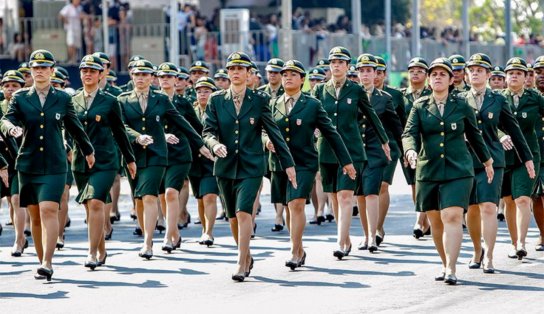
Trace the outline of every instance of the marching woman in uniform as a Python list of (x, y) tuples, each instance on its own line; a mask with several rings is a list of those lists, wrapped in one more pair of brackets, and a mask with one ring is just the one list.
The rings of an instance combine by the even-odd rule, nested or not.
[[(525, 169), (524, 160), (520, 160), (512, 149), (512, 140), (511, 136), (506, 135), (501, 137), (501, 141), (504, 147), (509, 150), (506, 154), (507, 168), (504, 178), (502, 193), (505, 201), (505, 214), (508, 228), (511, 238), (513, 249), (509, 254), (510, 258), (523, 259), (527, 254), (525, 244), (531, 216), (532, 196), (539, 171), (538, 167), (535, 173), (530, 173)], [(540, 166), (540, 149), (535, 129), (538, 121), (544, 117), (544, 99), (537, 91), (524, 88), (527, 69), (525, 60), (518, 58), (511, 58), (507, 63), (505, 70), (506, 74), (506, 80), (508, 87), (503, 93), (510, 105), (533, 156), (533, 163)]]
[(134, 90), (123, 93), (118, 97), (129, 137), (132, 143), (136, 158), (138, 173), (135, 178), (129, 181), (136, 202), (140, 202), (140, 206), (137, 206), (141, 219), (144, 235), (144, 244), (138, 256), (149, 259), (153, 256), (152, 244), (153, 234), (157, 223), (158, 213), (158, 206), (157, 202), (161, 181), (167, 165), (168, 153), (164, 130), (164, 123), (167, 122), (180, 130), (189, 139), (190, 143), (204, 155), (213, 158), (208, 150), (204, 145), (200, 136), (180, 114), (166, 95), (159, 91), (151, 90), (153, 67), (150, 61), (144, 60), (135, 61), (134, 66), (131, 70), (134, 84)]
[(265, 171), (265, 155), (261, 136), (264, 128), (272, 142), (279, 157), (281, 164), (294, 188), (297, 188), (296, 174), (292, 157), (285, 142), (271, 116), (268, 95), (259, 91), (253, 91), (247, 88), (247, 80), (251, 65), (250, 57), (242, 52), (235, 52), (228, 57), (226, 66), (231, 82), (230, 89), (216, 92), (210, 98), (206, 109), (203, 135), (207, 145), (218, 158), (214, 165), (214, 174), (217, 178), (221, 198), (226, 210), (233, 236), (238, 246), (238, 256), (237, 269), (231, 278), (236, 281), (242, 281), (249, 275), (253, 265), (253, 259), (250, 253), (249, 245), (253, 224), (252, 219), (253, 205), (259, 190)]
[[(314, 143), (314, 133), (317, 127), (320, 131), (321, 135), (329, 142), (337, 158), (344, 174), (355, 180), (356, 172), (345, 144), (319, 101), (310, 96), (303, 94), (301, 90), (306, 73), (301, 62), (294, 60), (289, 60), (284, 65), (280, 73), (282, 78), (282, 85), (285, 90), (285, 95), (272, 99), (270, 104), (273, 118), (278, 126), (293, 156), (296, 172), (298, 188), (294, 189), (289, 183), (286, 175), (276, 155), (271, 153), (269, 159), (271, 174), (271, 182), (272, 194), (285, 205), (287, 205), (287, 221), (289, 228), (292, 246), (290, 259), (284, 264), (293, 270), (305, 264), (306, 253), (303, 249), (302, 238), (306, 222), (305, 209), (306, 200), (310, 196), (318, 166), (318, 156)], [(268, 150), (274, 153), (274, 144), (266, 138), (265, 142)]]
[[(24, 231), (26, 216), (26, 208), (20, 207), (18, 177), (15, 167), (15, 159), (18, 145), (12, 145), (19, 143), (12, 143), (11, 147), (6, 141), (0, 141), (0, 150), (8, 163), (9, 182), (9, 186), (2, 185), (1, 189), (2, 193), (2, 197), (6, 195), (12, 209), (13, 207), (13, 223), (15, 231), (15, 239), (11, 255), (15, 257), (20, 257), (28, 245), (28, 241), (25, 236)], [(1, 84), (3, 93), (5, 99), (0, 102), (0, 116), (3, 116), (8, 110), (8, 106), (13, 94), (24, 86), (25, 82), (23, 75), (17, 71), (12, 70), (4, 73)], [(10, 148), (15, 150), (10, 152)], [(9, 142), (14, 139), (8, 139)]]
[[(166, 123), (164, 129), (168, 150), (168, 166), (166, 167), (165, 174), (161, 183), (160, 194), (162, 204), (161, 209), (167, 221), (166, 232), (162, 247), (162, 250), (169, 253), (173, 250), (180, 247), (181, 239), (177, 224), (180, 213), (180, 206), (179, 195), (189, 171), (193, 158), (189, 141), (185, 133), (177, 128), (171, 123)], [(192, 106), (183, 96), (175, 94), (175, 84), (178, 72), (178, 68), (172, 63), (162, 63), (158, 69), (158, 77), (162, 92), (167, 95), (177, 111), (189, 122), (196, 132), (200, 134), (202, 130), (202, 126), (196, 115)]]
[[(541, 160), (539, 167), (540, 169), (533, 197), (533, 213), (536, 224), (539, 230), (539, 237), (535, 249), (537, 251), (544, 251), (544, 161), (542, 157), (544, 154), (544, 118), (541, 118), (537, 124), (536, 130), (540, 148)], [(536, 90), (540, 93), (541, 96), (544, 96), (544, 56), (539, 56), (534, 62), (533, 66), (535, 73)]]
[[(199, 176), (191, 178), (193, 190), (197, 198), (202, 201), (203, 208), (203, 212), (199, 213), (202, 224), (202, 235), (198, 244), (210, 246), (214, 244), (213, 231), (217, 214), (217, 198), (219, 194), (219, 190), (216, 178), (213, 174), (213, 168), (214, 162), (200, 155), (193, 165), (199, 168)], [(206, 77), (201, 77), (196, 83), (194, 87), (196, 92), (197, 99), (194, 110), (203, 124), (204, 122), (206, 107), (209, 99), (212, 93), (218, 90), (213, 79)]]
[(85, 157), (89, 168), (93, 167), (95, 160), (93, 148), (76, 115), (71, 98), (67, 93), (55, 89), (51, 85), (51, 76), (54, 70), (55, 61), (53, 55), (47, 50), (36, 50), (31, 54), (29, 63), (34, 81), (34, 85), (17, 93), (10, 102), (7, 114), (2, 118), (0, 127), (4, 135), (9, 135), (16, 138), (23, 136), (22, 144), (16, 162), (16, 167), (19, 177), (20, 205), (28, 209), (32, 223), (32, 234), (40, 264), (35, 279), (46, 279), (50, 281), (53, 274), (52, 259), (59, 231), (59, 223), (58, 219), (59, 205), (64, 189), (67, 169), (66, 156), (62, 131), (63, 125), (75, 141)]
[[(390, 159), (389, 141), (384, 129), (375, 111), (370, 104), (367, 95), (361, 86), (350, 81), (346, 77), (351, 56), (349, 51), (343, 47), (335, 47), (329, 52), (330, 67), (332, 74), (332, 79), (324, 84), (316, 85), (312, 94), (321, 102), (347, 147), (354, 164), (357, 173), (362, 174), (367, 158), (363, 144), (360, 127), (362, 123), (363, 115), (368, 118), (368, 122), (376, 131), (379, 140), (387, 158)], [(354, 191), (359, 191), (362, 183), (361, 177), (355, 180), (345, 175), (337, 160), (329, 143), (321, 134), (318, 139), (319, 165), (323, 186), (323, 190), (327, 193), (331, 193), (332, 205), (338, 225), (338, 237), (337, 241), (338, 247), (332, 254), (340, 260), (349, 254), (352, 246), (349, 231), (351, 225)]]
[[(486, 54), (478, 53), (471, 56), (467, 64), (468, 73), (471, 84), (471, 90), (460, 94), (474, 110), (480, 130), (493, 159), (494, 177), (490, 185), (487, 181), (487, 175), (482, 165), (474, 151), (470, 150), (473, 157), (475, 175), (470, 202), (470, 206), (467, 213), (467, 227), (474, 246), (474, 255), (469, 265), (469, 269), (477, 269), (483, 266), (483, 273), (494, 273), (493, 254), (497, 233), (498, 226), (496, 216), (496, 212), (500, 197), (500, 193), (505, 165), (505, 153), (498, 136), (498, 127), (510, 135), (524, 164), (530, 176), (534, 176), (534, 168), (531, 151), (527, 145), (516, 120), (505, 97), (498, 93), (486, 88), (491, 68), (491, 60)], [(486, 249), (482, 248), (481, 238), (482, 234)]]
[(72, 168), (79, 193), (76, 200), (85, 205), (88, 228), (89, 250), (84, 266), (94, 270), (97, 266), (105, 265), (107, 254), (105, 246), (104, 228), (106, 221), (110, 218), (104, 207), (121, 164), (118, 151), (122, 153), (131, 177), (134, 178), (136, 173), (136, 165), (133, 151), (123, 123), (120, 106), (116, 98), (99, 87), (99, 80), (105, 80), (103, 64), (99, 56), (87, 55), (82, 60), (79, 67), (83, 90), (72, 97), (76, 113), (90, 139), (95, 151), (96, 161), (93, 168), (89, 170), (84, 161), (84, 156), (79, 147), (75, 146), (73, 151)]
[(463, 234), (462, 222), (464, 209), (468, 209), (471, 188), (473, 184), (474, 172), (471, 155), (465, 142), (465, 136), (479, 158), (484, 163), (488, 184), (493, 180), (493, 161), (478, 128), (474, 112), (466, 101), (450, 94), (449, 89), (453, 82), (452, 64), (445, 58), (439, 58), (432, 62), (429, 68), (430, 85), (433, 91), (431, 95), (418, 99), (411, 109), (403, 136), (404, 153), (412, 168), (416, 168), (416, 210), (426, 212), (431, 224), (433, 239), (443, 265), (443, 271), (434, 279), (452, 285), (457, 283), (456, 264), (460, 251)]
[[(364, 116), (361, 131), (368, 159), (362, 175), (362, 188), (356, 192), (358, 205), (360, 210), (360, 219), (367, 239), (358, 246), (358, 249), (365, 249), (365, 245), (372, 254), (378, 250), (377, 236), (377, 230), (379, 218), (380, 204), (379, 196), (384, 172), (388, 163), (392, 163), (396, 164), (400, 154), (399, 147), (403, 147), (401, 137), (403, 130), (400, 120), (394, 109), (391, 95), (388, 94), (374, 87), (374, 82), (377, 70), (377, 62), (374, 56), (370, 54), (361, 54), (358, 59), (356, 66), (361, 84), (363, 85), (373, 108), (380, 119), (386, 131), (388, 137), (393, 140), (390, 144), (392, 160), (387, 160), (387, 156), (384, 153), (379, 139), (374, 128), (369, 125), (367, 125), (369, 121)], [(370, 243), (366, 242), (370, 239)]]

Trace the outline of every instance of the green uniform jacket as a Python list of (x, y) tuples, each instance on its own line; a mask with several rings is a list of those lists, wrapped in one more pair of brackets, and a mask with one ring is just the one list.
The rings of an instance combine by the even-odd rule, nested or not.
[[(416, 99), (415, 100), (415, 96), (414, 92), (411, 87), (409, 87), (405, 89), (400, 91), (404, 94), (405, 112), (405, 113), (409, 114), (413, 105)], [(431, 94), (432, 92), (428, 87), (424, 87), (424, 88), (421, 93), (420, 97), (427, 96)]]
[(83, 154), (76, 144), (72, 160), (72, 171), (81, 172), (90, 172), (110, 170), (118, 170), (120, 167), (119, 149), (127, 163), (135, 161), (134, 153), (130, 142), (128, 138), (126, 129), (122, 119), (121, 109), (116, 97), (99, 89), (88, 111), (85, 104), (84, 93), (80, 92), (72, 97), (77, 116), (82, 124), (86, 133), (89, 137), (95, 150), (95, 157), (96, 161), (93, 168), (89, 169)]
[[(167, 158), (168, 153), (164, 130), (164, 123), (168, 123), (175, 126), (184, 133), (193, 147), (202, 147), (204, 144), (200, 136), (180, 114), (174, 107), (166, 95), (161, 92), (150, 90), (148, 97), (148, 103), (145, 112), (142, 112), (140, 104), (135, 91), (122, 93), (118, 98), (121, 105), (124, 120), (129, 138), (132, 143), (138, 168), (142, 168), (150, 166), (167, 166), (168, 162)], [(144, 134), (153, 137), (154, 143), (145, 147), (135, 142), (137, 137)]]
[(193, 87), (187, 87), (184, 92), (184, 95), (183, 95), (191, 104), (195, 102), (197, 98), (196, 91)]
[[(374, 127), (381, 143), (388, 143), (388, 138), (384, 129), (376, 113), (370, 104), (366, 93), (362, 87), (348, 80), (344, 83), (337, 100), (335, 89), (332, 80), (328, 82), (316, 85), (313, 91), (313, 96), (320, 100), (327, 113), (347, 147), (353, 162), (365, 162), (367, 158), (363, 145), (360, 127), (362, 123), (363, 116), (366, 116), (370, 125)], [(338, 162), (331, 146), (324, 137), (320, 134), (318, 141), (319, 162), (324, 163), (337, 164)]]
[[(271, 101), (271, 107), (272, 115), (282, 134), (290, 150), (294, 160), (296, 170), (312, 171), (315, 172), (318, 170), (318, 154), (314, 144), (315, 132), (316, 127), (333, 148), (334, 153), (340, 161), (340, 165), (344, 166), (353, 162), (342, 139), (336, 130), (320, 102), (313, 97), (302, 94), (289, 114), (286, 114), (285, 108), (285, 97), (277, 97)], [(285, 170), (281, 167), (277, 155), (270, 152), (269, 163), (271, 171), (280, 171)]]
[(63, 126), (69, 133), (85, 156), (92, 154), (94, 150), (89, 139), (76, 115), (71, 96), (60, 90), (50, 87), (44, 106), (42, 107), (37, 93), (34, 87), (21, 89), (15, 94), (11, 100), (7, 114), (2, 118), (0, 129), (5, 136), (9, 135), (9, 130), (16, 126), (23, 127), (23, 137), (16, 163), (16, 170), (28, 174), (45, 175), (66, 173), (68, 169), (66, 160), (65, 147), (62, 132)]
[[(400, 156), (402, 145), (402, 137), (403, 127), (394, 109), (391, 96), (385, 92), (375, 88), (370, 98), (370, 102), (385, 129), (386, 133), (389, 138), (395, 140), (389, 142), (392, 160), (397, 160)], [(364, 145), (367, 155), (369, 168), (383, 167), (388, 164), (387, 158), (381, 146), (380, 140), (374, 128), (369, 125), (369, 121), (365, 114), (361, 128)]]
[(203, 135), (206, 143), (211, 150), (218, 144), (224, 144), (227, 149), (227, 156), (223, 158), (218, 158), (214, 165), (214, 176), (230, 179), (240, 179), (264, 176), (266, 169), (265, 153), (262, 142), (262, 130), (265, 130), (274, 145), (283, 169), (289, 168), (295, 165), (286, 143), (272, 117), (269, 105), (269, 97), (264, 93), (246, 88), (244, 99), (239, 114), (236, 113), (230, 89), (215, 92), (211, 95), (206, 109)]
[(420, 97), (415, 103), (409, 115), (403, 135), (404, 152), (411, 150), (418, 152), (418, 157), (416, 171), (416, 181), (436, 181), (441, 182), (461, 178), (474, 176), (474, 169), (471, 155), (465, 142), (465, 136), (482, 163), (489, 159), (490, 155), (477, 124), (474, 111), (464, 99), (449, 94), (442, 117), (431, 96)]
[[(15, 162), (17, 155), (18, 148), (19, 146), (17, 141), (12, 137), (4, 137), (3, 134), (0, 143), (0, 169), (8, 165), (10, 171), (15, 171)], [(5, 99), (0, 102), (0, 117), (3, 117), (6, 112), (8, 108), (8, 101), (9, 100)]]
[(103, 90), (111, 94), (116, 97), (120, 95), (123, 91), (122, 89), (116, 86), (114, 86), (108, 83), (107, 82)]
[[(519, 105), (516, 109), (513, 104), (513, 98), (511, 92), (507, 89), (502, 91), (507, 100), (513, 113), (516, 118), (527, 143), (531, 150), (535, 167), (536, 167), (541, 163), (540, 148), (536, 130), (537, 124), (544, 116), (544, 98), (537, 92), (533, 90), (525, 89), (523, 94), (519, 101)], [(518, 156), (519, 152), (511, 150), (506, 152), (506, 166), (516, 166), (520, 164), (522, 160), (520, 160), (521, 156)]]
[[(269, 83), (258, 88), (257, 90), (267, 93), (270, 97), (272, 97), (271, 88)], [(278, 97), (283, 95), (285, 91), (282, 85), (280, 85), (280, 86), (275, 97)]]
[[(544, 156), (544, 117), (541, 118), (541, 119), (537, 121), (536, 126), (536, 131), (539, 144), (540, 148), (540, 157)], [(544, 167), (544, 158), (541, 158), (540, 165), (540, 167)], [(544, 94), (540, 93), (540, 97), (544, 97)]]
[[(214, 161), (212, 161), (198, 153), (198, 158), (195, 158), (195, 161), (191, 165), (191, 169), (189, 175), (197, 177), (209, 177), (213, 176)], [(205, 111), (202, 111), (199, 105), (195, 101), (194, 111), (200, 122), (202, 126), (205, 121)]]
[[(506, 98), (499, 93), (495, 92), (488, 88), (485, 93), (483, 103), (480, 110), (477, 109), (477, 104), (472, 92), (469, 91), (457, 94), (461, 97), (465, 98), (467, 102), (473, 109), (477, 119), (479, 129), (482, 131), (482, 135), (493, 159), (493, 167), (498, 168), (503, 168), (506, 166), (505, 157), (505, 152), (498, 136), (498, 130), (500, 129), (510, 135), (514, 144), (520, 156), (524, 162), (532, 159), (532, 155), (530, 150), (521, 131), (518, 123), (511, 110)], [(477, 170), (483, 168), (483, 165), (474, 152), (469, 146), (473, 159), (474, 166)]]
[[(189, 140), (183, 131), (176, 128), (175, 125), (170, 124), (165, 120), (165, 133), (170, 133), (175, 135), (179, 140), (179, 144), (167, 144), (168, 150), (168, 164), (171, 165), (185, 163), (193, 161), (193, 156), (189, 141)], [(202, 123), (197, 117), (193, 107), (185, 98), (180, 95), (175, 95), (172, 102), (176, 110), (189, 122), (192, 127), (198, 134), (202, 134)], [(201, 147), (193, 147), (195, 150), (195, 154), (198, 154), (198, 149)]]
[(393, 105), (393, 106), (402, 125), (403, 127), (406, 123), (406, 119), (405, 102), (403, 93), (400, 90), (388, 85), (384, 85), (383, 91), (387, 92), (392, 97)]

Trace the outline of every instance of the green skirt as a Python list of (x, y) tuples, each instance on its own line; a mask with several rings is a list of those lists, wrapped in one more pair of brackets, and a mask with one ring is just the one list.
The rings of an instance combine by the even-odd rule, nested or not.
[(470, 205), (475, 205), (486, 202), (490, 202), (495, 204), (498, 206), (501, 194), (501, 189), (504, 173), (504, 168), (494, 168), (494, 175), (493, 180), (490, 185), (487, 181), (487, 175), (484, 167), (480, 169), (475, 169), (475, 175), (470, 200)]
[(165, 171), (166, 167), (162, 166), (149, 166), (151, 167), (139, 168), (137, 171), (137, 176), (133, 179), (128, 176), (129, 183), (131, 187), (132, 193), (134, 198), (140, 199), (144, 196), (149, 195), (158, 196), (161, 182)]
[(235, 217), (237, 212), (244, 212), (251, 215), (253, 211), (253, 205), (256, 198), (262, 182), (262, 177), (256, 177), (240, 179), (235, 179), (219, 178), (218, 176), (217, 181), (220, 193), (221, 200), (225, 209), (227, 217), (231, 218)]
[(362, 182), (361, 189), (356, 191), (355, 195), (366, 195), (364, 196), (373, 195), (379, 195), (380, 190), (381, 186), (381, 182), (383, 181), (383, 174), (385, 167), (377, 167), (373, 168), (365, 167), (362, 176)]
[(7, 188), (1, 181), (0, 184), (0, 198), (7, 197), (18, 194), (19, 193), (18, 188), (19, 190), (17, 171), (9, 169), (8, 170), (8, 179), (9, 185)]
[(167, 166), (161, 183), (160, 190), (160, 194), (164, 194), (166, 189), (167, 188), (171, 188), (180, 191), (183, 187), (184, 182), (189, 172), (191, 165), (190, 161), (186, 163), (176, 164)]
[(354, 162), (353, 164), (357, 173), (357, 176), (355, 180), (352, 180), (347, 174), (343, 174), (342, 168), (337, 164), (330, 164), (320, 163), (319, 168), (322, 178), (322, 183), (324, 192), (329, 193), (335, 193), (342, 190), (349, 190), (356, 191), (361, 189), (362, 179), (362, 175), (365, 165), (363, 162)]
[(505, 171), (504, 176), (502, 187), (501, 196), (503, 197), (510, 196), (514, 199), (524, 196), (531, 197), (535, 190), (535, 186), (540, 174), (540, 167), (535, 168), (536, 173), (536, 177), (534, 179), (530, 179), (527, 172), (526, 168), (524, 164), (515, 167), (509, 168)]
[(474, 177), (467, 177), (465, 178), (460, 178), (447, 181), (416, 181), (416, 211), (420, 212), (424, 212), (432, 210), (441, 210), (445, 208), (456, 206), (461, 207), (466, 211), (468, 209)]
[(79, 203), (85, 203), (89, 200), (94, 199), (107, 203), (111, 202), (111, 198), (109, 196), (110, 191), (118, 171), (114, 170), (107, 171), (100, 171), (89, 173), (74, 172), (74, 176), (79, 193), (75, 200)]
[(383, 169), (383, 173), (382, 182), (385, 182), (389, 184), (390, 185), (392, 185), (393, 180), (398, 160), (399, 159), (394, 159)]
[(37, 205), (41, 202), (48, 201), (60, 203), (64, 190), (66, 181), (66, 173), (47, 175), (38, 175), (19, 172), (18, 174), (19, 182), (20, 207), (27, 207), (30, 205)]
[(312, 171), (296, 171), (297, 189), (294, 189), (291, 183), (288, 179), (287, 174), (283, 171), (275, 171), (271, 173), (271, 199), (272, 203), (278, 203), (286, 205), (291, 201), (297, 199), (309, 199), (315, 179), (316, 172)]

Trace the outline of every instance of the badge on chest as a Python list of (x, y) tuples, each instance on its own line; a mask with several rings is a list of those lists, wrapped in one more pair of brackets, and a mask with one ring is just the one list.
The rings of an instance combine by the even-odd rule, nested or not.
[(351, 104), (352, 103), (352, 99), (351, 98), (347, 98), (347, 104)]
[(255, 119), (251, 117), (250, 116), (249, 123), (252, 125), (254, 125), (255, 121)]
[(95, 121), (98, 122), (102, 121), (101, 120), (101, 116), (100, 115), (96, 115), (95, 117)]
[(57, 119), (55, 120), (60, 120), (61, 116), (61, 114), (60, 113), (56, 113), (55, 118)]
[(159, 122), (160, 122), (160, 116), (158, 115), (156, 115), (156, 121)]
[(489, 112), (488, 115), (488, 119), (493, 119), (493, 115), (494, 116), (492, 112)]
[(525, 118), (523, 119), (527, 118), (527, 112), (522, 112), (521, 114), (522, 118)]
[(452, 130), (456, 130), (457, 128), (457, 124), (454, 122), (455, 123), (451, 123), (451, 128)]
[(296, 125), (299, 126), (302, 124), (302, 120), (300, 119), (296, 119)]

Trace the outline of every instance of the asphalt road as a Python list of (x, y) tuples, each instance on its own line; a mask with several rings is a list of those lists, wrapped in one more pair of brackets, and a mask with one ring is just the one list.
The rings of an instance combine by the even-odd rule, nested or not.
[[(537, 229), (532, 221), (528, 240), (529, 256), (521, 262), (507, 258), (509, 239), (505, 223), (500, 223), (494, 263), (498, 272), (492, 275), (483, 274), (481, 270), (469, 270), (467, 265), (471, 257), (471, 246), (466, 233), (458, 266), (459, 285), (450, 286), (434, 281), (434, 277), (440, 270), (440, 262), (430, 236), (417, 241), (410, 235), (415, 215), (408, 194), (393, 194), (390, 212), (387, 219), (385, 240), (377, 254), (354, 250), (350, 256), (339, 262), (332, 255), (335, 245), (336, 226), (332, 222), (321, 226), (307, 225), (304, 242), (307, 255), (306, 266), (290, 272), (283, 264), (289, 257), (289, 238), (287, 232), (274, 233), (269, 230), (273, 225), (273, 209), (266, 195), (262, 196), (263, 211), (258, 217), (257, 238), (250, 243), (255, 259), (255, 267), (245, 283), (234, 283), (229, 276), (235, 271), (236, 250), (226, 221), (218, 222), (215, 234), (216, 244), (210, 248), (201, 246), (196, 242), (200, 235), (200, 226), (192, 224), (182, 231), (183, 241), (181, 249), (167, 255), (160, 250), (162, 236), (157, 232), (155, 236), (155, 256), (150, 262), (137, 257), (143, 239), (131, 235), (135, 224), (129, 217), (129, 200), (125, 181), (121, 203), (122, 219), (114, 227), (113, 239), (107, 243), (109, 255), (106, 266), (92, 272), (83, 267), (86, 254), (86, 228), (83, 208), (71, 200), (70, 207), (72, 226), (66, 230), (66, 248), (55, 253), (54, 262), (55, 275), (51, 283), (33, 280), (33, 275), (38, 264), (34, 249), (30, 247), (20, 259), (11, 257), (10, 252), (13, 241), (13, 228), (4, 226), (4, 233), (0, 238), (0, 313), (7, 313), (140, 313), (178, 311), (182, 313), (339, 313), (394, 312), (411, 313), (434, 312), (502, 312), (519, 311), (542, 314), (544, 289), (544, 253), (534, 251)], [(362, 231), (357, 217), (351, 227), (352, 241), (355, 245), (362, 240)], [(190, 199), (189, 211), (196, 217), (196, 202)], [(0, 216), (3, 225), (7, 220), (5, 208)], [(406, 191), (405, 187), (393, 186), (394, 191)], [(308, 206), (306, 215), (310, 218), (313, 208)]]

